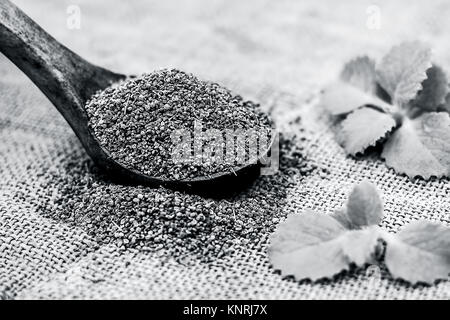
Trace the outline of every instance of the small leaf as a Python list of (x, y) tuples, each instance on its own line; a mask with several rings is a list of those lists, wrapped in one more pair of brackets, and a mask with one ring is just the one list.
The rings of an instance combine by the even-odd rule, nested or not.
[(438, 113), (426, 113), (414, 120), (405, 119), (402, 125), (388, 140), (385, 144), (382, 155), (388, 166), (394, 168), (397, 172), (406, 174), (411, 178), (418, 176), (428, 179), (434, 176), (439, 178), (450, 175), (450, 117), (448, 113), (442, 112)]
[(410, 103), (410, 108), (417, 109), (420, 111), (424, 111), (428, 112), (437, 111), (441, 105), (445, 103), (447, 94), (449, 93), (448, 82), (447, 76), (444, 70), (438, 66), (435, 65), (426, 71), (427, 79), (422, 83), (423, 89), (419, 93), (415, 99)]
[(377, 88), (375, 66), (375, 61), (370, 58), (366, 56), (358, 57), (347, 63), (341, 73), (341, 79), (345, 82), (350, 84), (355, 87), (360, 89), (364, 92), (375, 94), (377, 92)]
[(386, 251), (385, 262), (388, 269), (393, 276), (406, 280), (412, 283), (422, 282), (431, 284), (438, 279), (447, 279), (450, 272), (450, 228), (434, 223), (423, 221), (417, 221), (410, 224), (398, 233), (396, 237), (392, 237), (388, 238)]
[(383, 205), (377, 189), (374, 185), (367, 181), (364, 181), (356, 186), (350, 194), (347, 204), (347, 213), (350, 218), (350, 220), (354, 226), (361, 227), (377, 225), (381, 222), (383, 214)]
[(431, 50), (420, 42), (407, 42), (392, 48), (390, 52), (383, 58), (377, 69), (377, 78), (380, 84), (389, 94), (392, 98), (394, 105), (403, 105), (413, 99), (422, 88), (422, 82), (427, 78), (426, 71), (432, 66), (431, 61)]
[(341, 223), (345, 227), (348, 229), (359, 229), (365, 227), (378, 225), (381, 222), (383, 214), (383, 204), (376, 186), (366, 180), (364, 180), (353, 189), (345, 206), (334, 213), (333, 217)]
[(321, 101), (321, 105), (332, 115), (339, 115), (348, 113), (363, 106), (370, 105), (375, 106), (381, 109), (390, 109), (391, 106), (379, 98), (363, 91), (349, 84), (342, 82), (336, 82), (325, 88)]
[(358, 109), (349, 114), (347, 118), (341, 123), (340, 130), (338, 131), (337, 138), (339, 142), (344, 148), (348, 154), (355, 155), (358, 153), (363, 153), (368, 147), (373, 146), (381, 139), (385, 137), (396, 125), (394, 118), (390, 115), (371, 108), (366, 107), (364, 108)]

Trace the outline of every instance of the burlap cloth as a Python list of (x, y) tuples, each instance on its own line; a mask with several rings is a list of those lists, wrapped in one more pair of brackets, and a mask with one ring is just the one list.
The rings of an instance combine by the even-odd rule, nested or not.
[[(299, 177), (289, 192), (288, 207), (299, 212), (306, 208), (328, 213), (342, 205), (351, 187), (363, 179), (370, 179), (382, 190), (385, 207), (384, 227), (394, 232), (410, 221), (420, 218), (450, 224), (450, 181), (413, 182), (395, 174), (376, 159), (350, 160), (336, 143), (324, 120), (316, 115), (317, 93), (323, 85), (334, 78), (345, 60), (360, 53), (371, 53), (376, 59), (393, 44), (405, 39), (423, 39), (436, 48), (436, 60), (446, 67), (450, 67), (450, 52), (448, 47), (450, 4), (446, 1), (377, 1), (381, 14), (381, 30), (372, 30), (366, 27), (368, 1), (362, 1), (197, 1), (169, 1), (129, 3), (122, 1), (40, 1), (22, 0), (15, 2), (58, 39), (93, 62), (126, 73), (137, 73), (167, 66), (173, 66), (222, 83), (251, 98), (255, 98), (272, 110), (283, 130), (299, 130), (302, 125), (309, 136), (304, 149), (307, 160), (316, 163), (319, 169), (307, 176)], [(335, 281), (315, 283), (284, 280), (269, 267), (264, 245), (257, 250), (241, 249), (231, 255), (208, 264), (181, 265), (159, 256), (132, 250), (121, 253), (112, 245), (100, 246), (81, 229), (43, 216), (40, 208), (49, 207), (50, 200), (40, 186), (48, 184), (46, 172), (59, 172), (64, 169), (61, 164), (67, 153), (85, 154), (70, 128), (43, 96), (6, 58), (0, 57), (0, 298), (152, 298), (159, 299), (170, 298), (353, 299), (446, 299), (450, 297), (448, 280), (433, 286), (413, 286), (391, 279), (382, 271), (381, 277), (375, 277), (364, 270), (338, 277)], [(79, 4), (82, 13), (80, 31), (66, 28), (66, 9), (69, 4)], [(303, 117), (300, 124), (287, 124), (297, 116)]]

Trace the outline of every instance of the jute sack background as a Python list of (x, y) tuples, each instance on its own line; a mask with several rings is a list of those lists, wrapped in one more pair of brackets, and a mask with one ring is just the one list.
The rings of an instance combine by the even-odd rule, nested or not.
[[(319, 89), (335, 77), (344, 62), (355, 55), (368, 53), (377, 59), (393, 45), (403, 40), (416, 39), (427, 41), (435, 48), (436, 60), (446, 68), (450, 68), (449, 25), (450, 4), (446, 1), (378, 1), (374, 8), (369, 1), (203, 1), (126, 2), (122, 1), (42, 1), (20, 0), (15, 3), (58, 39), (92, 62), (125, 73), (137, 74), (162, 67), (176, 67), (224, 84), (245, 96), (259, 101), (273, 113), (283, 131), (298, 132), (302, 129), (305, 137), (302, 146), (305, 158), (319, 168), (308, 175), (294, 175), (284, 208), (274, 214), (284, 217), (288, 211), (299, 213), (307, 208), (328, 214), (343, 204), (353, 185), (363, 179), (371, 179), (383, 193), (385, 216), (382, 226), (394, 233), (411, 220), (426, 219), (450, 225), (450, 184), (448, 180), (426, 182), (409, 180), (395, 174), (374, 157), (356, 160), (348, 158), (336, 143), (323, 115), (316, 108)], [(413, 286), (391, 279), (383, 269), (379, 275), (363, 270), (339, 276), (336, 280), (315, 283), (284, 280), (270, 268), (265, 254), (266, 242), (249, 248), (239, 247), (233, 254), (206, 264), (195, 262), (183, 266), (160, 253), (154, 254), (130, 250), (120, 253), (114, 245), (100, 245), (81, 228), (52, 218), (52, 199), (62, 196), (52, 186), (51, 175), (64, 174), (67, 154), (83, 160), (86, 156), (68, 125), (30, 81), (5, 58), (0, 59), (0, 299), (49, 298), (183, 298), (347, 299), (449, 299), (450, 286), (447, 280), (432, 286)], [(68, 5), (78, 5), (81, 10), (81, 29), (67, 28)], [(368, 28), (367, 21), (379, 13), (380, 29)], [(298, 116), (302, 121), (291, 123)]]

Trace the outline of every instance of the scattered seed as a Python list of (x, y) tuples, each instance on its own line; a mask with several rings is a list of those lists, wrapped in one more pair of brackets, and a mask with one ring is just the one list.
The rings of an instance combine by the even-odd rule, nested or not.
[(268, 235), (274, 230), (278, 220), (289, 214), (289, 206), (284, 207), (287, 193), (294, 180), (310, 173), (316, 168), (301, 156), (301, 147), (292, 140), (281, 139), (281, 148), (280, 171), (277, 175), (260, 177), (249, 190), (228, 199), (210, 199), (162, 188), (155, 189), (142, 186), (124, 186), (111, 183), (97, 171), (96, 166), (83, 154), (71, 153), (64, 161), (64, 166), (58, 170), (44, 172), (47, 183), (40, 186), (46, 196), (54, 195), (54, 200), (39, 208), (44, 216), (82, 228), (101, 245), (110, 244), (115, 245), (121, 250), (132, 248), (148, 252), (159, 252), (175, 259), (185, 260), (188, 256), (206, 263), (232, 253), (236, 246), (254, 247), (267, 240)]

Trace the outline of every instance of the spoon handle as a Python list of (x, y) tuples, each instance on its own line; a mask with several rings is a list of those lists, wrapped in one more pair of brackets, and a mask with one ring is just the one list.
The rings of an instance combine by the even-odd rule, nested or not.
[(98, 90), (103, 89), (108, 86), (111, 82), (119, 80), (125, 77), (102, 68), (92, 65), (57, 41), (15, 5), (8, 0), (0, 0), (0, 51), (27, 75), (52, 102), (69, 122), (82, 110), (71, 110), (82, 108), (87, 100)]

